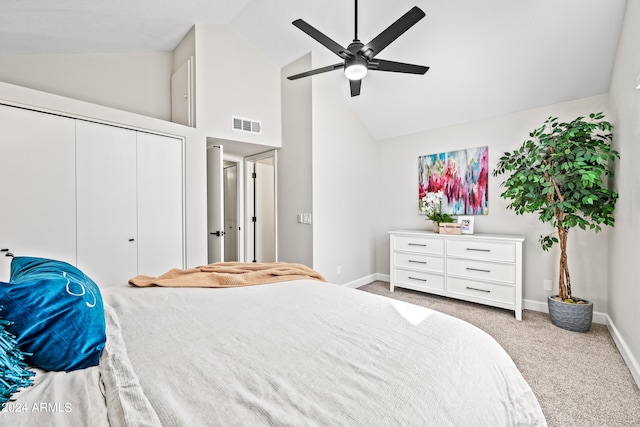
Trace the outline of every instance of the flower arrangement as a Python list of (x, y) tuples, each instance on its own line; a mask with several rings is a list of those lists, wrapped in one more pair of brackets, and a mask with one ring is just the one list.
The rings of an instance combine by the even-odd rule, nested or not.
[(443, 194), (442, 190), (437, 192), (428, 192), (422, 199), (422, 204), (420, 208), (421, 213), (426, 214), (427, 218), (435, 223), (451, 223), (455, 221), (453, 217), (446, 213), (442, 213), (442, 202)]

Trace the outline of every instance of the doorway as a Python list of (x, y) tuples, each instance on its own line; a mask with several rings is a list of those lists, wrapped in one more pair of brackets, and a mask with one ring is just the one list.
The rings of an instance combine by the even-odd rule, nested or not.
[[(276, 201), (277, 193), (276, 189), (277, 163), (276, 150), (271, 150), (260, 154), (247, 156), (238, 150), (234, 141), (223, 141), (227, 144), (223, 147), (220, 140), (209, 139), (207, 145), (207, 216), (208, 262), (272, 262), (277, 260), (276, 226), (277, 222)], [(229, 145), (231, 153), (226, 152)]]
[(276, 207), (277, 193), (276, 171), (277, 165), (276, 150), (266, 152), (245, 158), (246, 216), (245, 234), (246, 260), (253, 262), (277, 262), (277, 211)]

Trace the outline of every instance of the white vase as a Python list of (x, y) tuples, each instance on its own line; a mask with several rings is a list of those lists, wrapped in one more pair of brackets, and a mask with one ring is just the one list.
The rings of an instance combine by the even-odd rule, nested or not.
[(433, 230), (435, 233), (439, 233), (439, 223), (435, 221), (432, 222)]

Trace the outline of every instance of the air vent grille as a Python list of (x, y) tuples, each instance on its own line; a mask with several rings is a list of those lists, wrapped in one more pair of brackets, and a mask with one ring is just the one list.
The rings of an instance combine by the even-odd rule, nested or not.
[(253, 120), (245, 119), (236, 117), (232, 117), (232, 128), (233, 130), (259, 134), (261, 133), (261, 122)]

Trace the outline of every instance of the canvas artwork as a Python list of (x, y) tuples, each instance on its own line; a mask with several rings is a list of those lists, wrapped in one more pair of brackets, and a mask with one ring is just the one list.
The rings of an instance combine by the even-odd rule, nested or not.
[(488, 214), (488, 178), (489, 174), (488, 161), (488, 147), (485, 146), (429, 155), (419, 156), (419, 212), (422, 212), (423, 198), (430, 192), (442, 192), (442, 212), (452, 215), (483, 215)]

